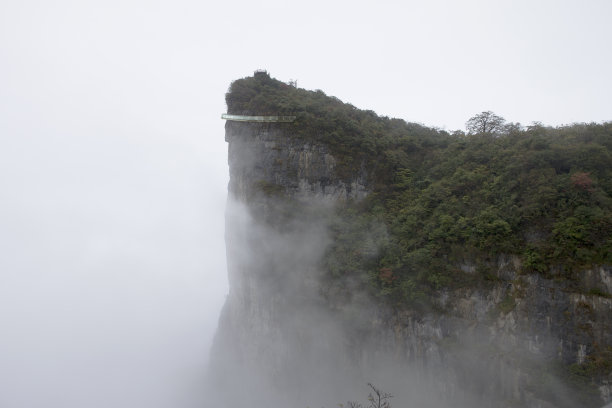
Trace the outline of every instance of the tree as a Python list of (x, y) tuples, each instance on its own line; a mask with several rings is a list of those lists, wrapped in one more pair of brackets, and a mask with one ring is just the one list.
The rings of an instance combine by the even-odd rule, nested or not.
[[(383, 392), (376, 387), (370, 383), (367, 385), (372, 389), (373, 393), (371, 392), (368, 397), (369, 405), (365, 406), (360, 403), (352, 401), (347, 402), (346, 408), (391, 408), (391, 403), (390, 405), (389, 399), (394, 398), (391, 394)], [(343, 404), (339, 404), (341, 408), (345, 408)]]
[(579, 172), (572, 174), (571, 179), (573, 186), (579, 189), (584, 190), (590, 192), (594, 192), (595, 190), (593, 187), (593, 181), (590, 176), (590, 172)]
[(466, 123), (466, 128), (470, 134), (480, 134), (493, 135), (501, 133), (504, 129), (505, 119), (496, 115), (490, 111), (485, 111), (470, 118)]

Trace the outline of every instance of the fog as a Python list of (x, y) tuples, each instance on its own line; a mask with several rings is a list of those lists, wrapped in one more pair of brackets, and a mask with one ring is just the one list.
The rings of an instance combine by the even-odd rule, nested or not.
[(202, 78), (202, 62), (193, 67), (187, 60), (167, 59), (170, 51), (178, 52), (158, 38), (141, 42), (149, 25), (138, 25), (133, 4), (118, 18), (112, 15), (122, 10), (68, 2), (38, 3), (2, 3), (0, 127), (0, 380), (0, 406), (4, 408), (39, 407), (202, 407), (203, 380), (210, 346), (227, 286), (223, 224), (227, 179), (226, 148), (219, 114), (223, 109), (223, 93), (227, 84), (220, 84), (213, 92)]
[[(559, 354), (559, 339), (545, 327), (536, 325), (524, 335), (515, 329), (515, 314), (487, 321), (480, 314), (496, 314), (497, 306), (490, 299), (504, 295), (502, 285), (484, 290), (447, 292), (432, 300), (433, 307), (423, 309), (414, 315), (408, 311), (398, 312), (383, 304), (364, 284), (359, 265), (351, 264), (358, 270), (343, 271), (340, 278), (321, 268), (327, 250), (334, 245), (331, 231), (349, 223), (350, 217), (337, 210), (343, 206), (333, 183), (327, 185), (328, 196), (305, 193), (313, 187), (304, 178), (295, 196), (283, 195), (280, 199), (257, 191), (257, 186), (248, 182), (276, 176), (269, 170), (242, 160), (247, 152), (259, 157), (257, 150), (274, 145), (274, 136), (266, 138), (255, 130), (249, 135), (244, 126), (242, 131), (230, 131), (233, 156), (226, 229), (230, 289), (211, 356), (211, 369), (206, 383), (209, 406), (241, 408), (256, 407), (332, 407), (355, 401), (368, 406), (369, 383), (392, 395), (391, 406), (411, 408), (483, 408), (524, 406), (581, 407), (581, 396), (568, 388), (568, 381), (551, 368), (551, 357)], [(351, 233), (357, 234), (363, 263), (376, 256), (387, 235), (382, 221), (372, 220)], [(316, 167), (317, 158), (289, 162), (285, 171), (297, 173), (296, 166)], [(279, 149), (274, 149), (278, 154), (267, 152), (269, 163), (280, 159)], [(455, 315), (461, 307), (471, 311), (469, 315)], [(448, 314), (439, 311), (446, 307), (455, 311)], [(291, 183), (284, 187), (291, 192)]]
[[(423, 318), (398, 317), (359, 283), (359, 273), (351, 272), (336, 280), (319, 266), (331, 244), (330, 230), (339, 216), (329, 200), (313, 195), (280, 199), (258, 197), (246, 182), (259, 179), (265, 173), (246, 164), (245, 169), (234, 171), (228, 204), (226, 233), (231, 289), (213, 349), (208, 391), (210, 406), (241, 408), (254, 407), (331, 407), (354, 400), (368, 406), (369, 382), (393, 396), (389, 401), (392, 406), (412, 408), (463, 408), (511, 406), (519, 387), (525, 387), (520, 372), (534, 366), (545, 366), (558, 347), (558, 341), (543, 332), (536, 336), (539, 344), (535, 347), (513, 332), (494, 337), (491, 328), (468, 320), (446, 318), (434, 312), (435, 318), (425, 311)], [(367, 256), (375, 257), (386, 227), (372, 220), (366, 229), (356, 232)], [(554, 373), (549, 373), (548, 386), (566, 406), (577, 406), (569, 392)], [(242, 203), (244, 192), (249, 198), (249, 206)], [(287, 214), (285, 219), (278, 223), (278, 214)], [(288, 206), (296, 210), (291, 214), (283, 210)], [(241, 159), (234, 157), (236, 166)]]
[(3, 385), (0, 400), (2, 407), (139, 406), (164, 407), (184, 401), (183, 406), (194, 406), (198, 379), (202, 377), (210, 342), (226, 286), (224, 279), (223, 241), (210, 233), (222, 234), (223, 186), (218, 182), (207, 180), (206, 152), (161, 143), (141, 148), (114, 135), (99, 134), (105, 140), (94, 147), (91, 139), (84, 147), (79, 134), (62, 134), (62, 141), (47, 132), (43, 137), (33, 137), (29, 146), (3, 153), (2, 244), (0, 302), (0, 322), (3, 334), (0, 339), (0, 381)]
[(210, 164), (216, 159), (193, 135), (181, 136), (183, 147), (171, 138), (164, 140), (153, 128), (147, 131), (153, 142), (130, 141), (130, 133), (109, 119), (111, 130), (82, 128), (57, 130), (22, 123), (17, 140), (2, 151), (2, 205), (0, 319), (3, 334), (0, 338), (0, 407), (138, 406), (164, 407), (184, 401), (183, 406), (193, 406), (195, 387), (204, 370), (209, 345), (226, 288), (222, 218), (225, 188), (223, 177), (209, 177), (219, 170)]
[(502, 2), (497, 6), (474, 0), (462, 2), (385, 2), (374, 8), (370, 2), (294, 3), (283, 1), (216, 3), (189, 1), (6, 0), (0, 3), (0, 380), (0, 407), (177, 407), (206, 406), (201, 386), (221, 306), (227, 293), (223, 221), (228, 171), (221, 113), (225, 111), (223, 96), (230, 82), (263, 67), (281, 80), (298, 79), (298, 87), (318, 88), (367, 110), (450, 129), (462, 128), (466, 119), (483, 110), (493, 110), (510, 121), (558, 123), (610, 120), (611, 62), (608, 47), (610, 5), (608, 1)]

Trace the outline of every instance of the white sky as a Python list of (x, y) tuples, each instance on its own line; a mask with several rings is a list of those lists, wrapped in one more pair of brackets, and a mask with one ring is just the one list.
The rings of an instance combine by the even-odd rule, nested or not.
[(612, 2), (607, 0), (419, 1), (236, 1), (231, 3), (194, 1), (58, 1), (6, 0), (0, 1), (0, 360), (0, 406), (4, 408), (189, 407), (199, 404), (198, 388), (226, 285), (223, 234), (223, 213), (228, 175), (223, 123), (218, 117), (225, 111), (224, 94), (230, 82), (263, 67), (280, 80), (297, 79), (300, 87), (319, 89), (362, 108), (450, 130), (463, 128), (468, 117), (489, 109), (511, 121), (557, 125), (580, 121), (612, 121), (612, 24)]

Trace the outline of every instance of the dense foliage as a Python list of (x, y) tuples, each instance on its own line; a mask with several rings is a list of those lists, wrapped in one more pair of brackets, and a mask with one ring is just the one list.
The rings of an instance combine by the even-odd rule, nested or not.
[(298, 116), (296, 122), (277, 126), (290, 126), (293, 134), (328, 145), (340, 162), (338, 177), (349, 178), (358, 171), (367, 173), (373, 193), (364, 201), (347, 205), (330, 228), (334, 244), (324, 262), (331, 276), (352, 276), (369, 285), (381, 296), (396, 305), (423, 305), (429, 292), (448, 286), (482, 284), (493, 278), (491, 269), (500, 255), (516, 255), (521, 259), (523, 271), (572, 280), (582, 270), (595, 265), (612, 264), (612, 123), (575, 125), (553, 128), (535, 124), (524, 129), (518, 124), (502, 125), (495, 116), (495, 132), (473, 126), (468, 136), (459, 131), (451, 134), (400, 120), (377, 116), (374, 112), (360, 110), (322, 92), (299, 89), (271, 78), (262, 71), (253, 77), (234, 81), (226, 97), (229, 112), (236, 114), (290, 114)]

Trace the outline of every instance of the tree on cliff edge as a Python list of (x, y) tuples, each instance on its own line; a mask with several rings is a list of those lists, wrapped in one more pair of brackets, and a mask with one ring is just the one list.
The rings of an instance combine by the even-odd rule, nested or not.
[(485, 111), (470, 118), (466, 123), (466, 128), (470, 134), (479, 134), (494, 135), (499, 133), (504, 130), (505, 119), (497, 115), (490, 111)]

